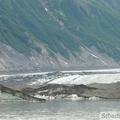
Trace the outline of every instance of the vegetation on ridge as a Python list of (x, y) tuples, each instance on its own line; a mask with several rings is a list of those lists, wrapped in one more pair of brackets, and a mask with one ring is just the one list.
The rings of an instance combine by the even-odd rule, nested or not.
[[(104, 52), (113, 57), (117, 60), (120, 60), (120, 33), (120, 1), (114, 0), (56, 0), (36, 0), (32, 1), (28, 0), (1, 0), (0, 3), (0, 42), (4, 43), (11, 46), (18, 51), (28, 56), (30, 55), (31, 48), (35, 50), (39, 53), (41, 53), (41, 48), (32, 43), (35, 41), (42, 43), (46, 46), (47, 50), (50, 50), (50, 54), (59, 53), (65, 57), (69, 59), (68, 49), (73, 54), (78, 51), (80, 51), (80, 46), (88, 46), (86, 47), (96, 46), (100, 52)], [(45, 6), (46, 8), (48, 10), (45, 10)]]

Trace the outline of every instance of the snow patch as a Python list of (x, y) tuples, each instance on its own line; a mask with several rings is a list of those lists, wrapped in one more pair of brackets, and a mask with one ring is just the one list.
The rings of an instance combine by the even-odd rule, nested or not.
[(91, 54), (94, 58), (99, 59), (96, 55), (92, 54)]
[(45, 11), (48, 11), (47, 7), (46, 9), (45, 7)]
[(59, 60), (61, 63), (67, 66), (70, 65), (68, 63), (62, 60)]
[(100, 59), (99, 59), (103, 64), (108, 65), (106, 62)]
[(91, 54), (94, 58), (99, 59), (103, 64), (108, 65), (108, 64), (97, 56), (93, 54)]

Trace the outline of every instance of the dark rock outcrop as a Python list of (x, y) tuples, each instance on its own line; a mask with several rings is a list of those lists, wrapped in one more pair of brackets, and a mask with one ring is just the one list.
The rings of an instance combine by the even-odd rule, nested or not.
[(2, 85), (0, 85), (0, 92), (5, 93), (12, 94), (10, 95), (16, 96), (25, 100), (31, 101), (44, 102), (45, 102), (45, 99), (42, 99), (31, 96), (28, 94), (20, 91), (14, 90), (10, 88), (6, 87)]
[[(68, 96), (74, 94), (75, 94), (79, 97), (89, 98), (94, 97), (105, 99), (120, 99), (120, 83), (112, 83), (110, 84), (96, 84), (86, 85), (88, 86), (84, 85), (70, 85), (54, 84), (48, 84), (38, 87), (40, 88), (34, 89), (28, 89), (28, 88), (25, 90), (25, 89), (24, 88), (24, 93), (25, 91), (27, 92), (27, 95), (28, 94), (33, 95), (37, 94), (37, 95), (54, 96), (54, 97), (59, 95), (63, 95)], [(29, 92), (28, 91), (30, 91), (32, 92)], [(29, 90), (27, 91), (26, 90)]]
[(79, 94), (79, 96), (86, 97), (90, 97), (94, 96), (105, 99), (120, 99), (120, 82), (116, 82), (118, 83), (104, 84), (100, 84), (96, 83), (88, 85), (91, 87), (95, 87), (97, 89), (95, 90), (90, 90), (83, 92), (85, 93)]
[(52, 95), (52, 96), (64, 94), (65, 95), (77, 94), (84, 93), (86, 91), (91, 90), (95, 90), (98, 88), (90, 87), (89, 87), (85, 85), (70, 85), (56, 84), (47, 84), (45, 85), (38, 87), (40, 88), (35, 89), (31, 90), (33, 89), (28, 89), (28, 88), (23, 90), (24, 92), (28, 92), (28, 94), (30, 90), (31, 91), (30, 94), (36, 94), (36, 93), (40, 95)]
[[(75, 94), (79, 99), (80, 97), (87, 98), (91, 98), (93, 97), (105, 99), (120, 99), (120, 83), (118, 82), (119, 83), (104, 84), (100, 84), (96, 83), (88, 85), (71, 85), (55, 84), (44, 84), (40, 86), (37, 88), (27, 88), (23, 89), (20, 91), (11, 89), (11, 88), (6, 87), (2, 85), (0, 85), (0, 90), (1, 92), (10, 94), (26, 100), (31, 101), (45, 102), (45, 99), (43, 99), (37, 98), (43, 96), (49, 97), (50, 96), (55, 98), (61, 96), (61, 95), (65, 97), (65, 99), (68, 95), (68, 97), (72, 95), (74, 96)], [(34, 97), (34, 96), (38, 95), (36, 96), (38, 97)]]

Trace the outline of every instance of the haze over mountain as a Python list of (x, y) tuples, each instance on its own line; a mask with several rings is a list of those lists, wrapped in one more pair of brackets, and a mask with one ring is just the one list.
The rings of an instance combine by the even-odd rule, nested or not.
[(67, 68), (83, 67), (110, 66), (118, 66), (120, 62), (120, 1), (118, 0), (0, 0), (0, 71), (9, 70), (21, 70), (44, 69)]

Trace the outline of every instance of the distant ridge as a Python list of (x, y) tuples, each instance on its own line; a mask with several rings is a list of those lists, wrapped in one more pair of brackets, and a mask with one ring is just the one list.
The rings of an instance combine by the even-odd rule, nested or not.
[(52, 69), (63, 68), (88, 67), (110, 67), (119, 66), (120, 60), (120, 26), (120, 1), (116, 0), (68, 0), (36, 0), (32, 1), (28, 0), (1, 0), (0, 3), (0, 71), (5, 71), (35, 70)]

